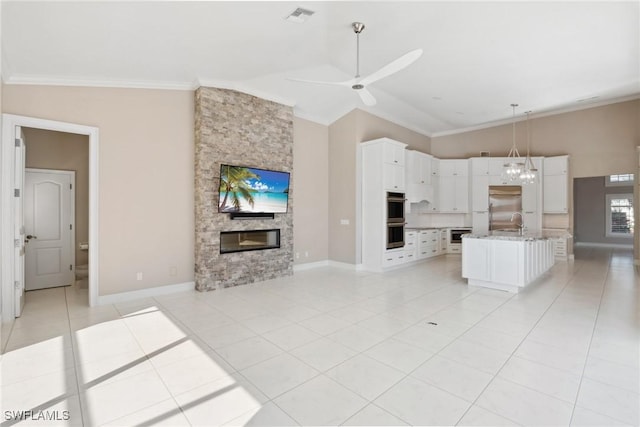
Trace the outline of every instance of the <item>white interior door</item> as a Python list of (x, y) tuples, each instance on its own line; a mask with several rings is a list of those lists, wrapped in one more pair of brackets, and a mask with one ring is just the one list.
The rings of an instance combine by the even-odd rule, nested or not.
[(75, 173), (71, 171), (65, 171), (34, 169), (27, 169), (25, 183), (24, 214), (24, 224), (26, 244), (26, 289), (31, 290), (70, 285), (74, 280), (74, 263), (73, 257), (74, 233), (74, 207)]
[(25, 237), (24, 218), (23, 214), (24, 210), (25, 161), (26, 155), (23, 132), (20, 126), (16, 126), (15, 133), (14, 185), (14, 257), (15, 262), (14, 267), (14, 279), (15, 317), (20, 317), (24, 305), (25, 277)]

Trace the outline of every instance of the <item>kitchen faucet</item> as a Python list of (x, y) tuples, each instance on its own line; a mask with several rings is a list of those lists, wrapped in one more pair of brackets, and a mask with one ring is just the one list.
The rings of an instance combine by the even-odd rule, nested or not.
[(513, 222), (516, 215), (519, 215), (521, 220), (519, 226), (518, 224), (519, 230), (519, 234), (522, 235), (523, 233), (524, 224), (524, 220), (523, 216), (521, 212), (514, 212), (511, 217), (510, 221)]

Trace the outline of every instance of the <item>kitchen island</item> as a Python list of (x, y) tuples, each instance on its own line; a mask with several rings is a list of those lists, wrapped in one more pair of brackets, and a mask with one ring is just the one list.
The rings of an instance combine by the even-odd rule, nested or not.
[(488, 234), (467, 234), (462, 237), (462, 277), (467, 278), (469, 286), (479, 286), (517, 293), (553, 266), (555, 261), (552, 240), (543, 233), (526, 233), (522, 235), (510, 232), (492, 232)]

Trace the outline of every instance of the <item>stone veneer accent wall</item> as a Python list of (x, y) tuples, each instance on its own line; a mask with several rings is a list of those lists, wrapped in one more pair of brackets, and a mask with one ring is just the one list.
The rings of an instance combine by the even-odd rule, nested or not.
[[(195, 106), (195, 281), (197, 290), (204, 291), (250, 283), (293, 274), (293, 178), (290, 184), (288, 214), (275, 214), (275, 219), (230, 219), (229, 214), (218, 213), (220, 164), (226, 164), (292, 172), (293, 162), (293, 113), (290, 107), (231, 90), (203, 87), (196, 90)], [(281, 247), (277, 249), (220, 254), (220, 231), (271, 229), (281, 229)]]

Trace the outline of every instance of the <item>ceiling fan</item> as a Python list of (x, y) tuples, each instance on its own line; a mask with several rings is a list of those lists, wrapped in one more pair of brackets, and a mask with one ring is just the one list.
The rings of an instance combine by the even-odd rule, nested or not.
[(371, 84), (405, 68), (418, 59), (423, 53), (423, 49), (416, 49), (400, 57), (371, 74), (361, 78), (359, 71), (360, 60), (359, 55), (359, 36), (366, 26), (362, 23), (358, 22), (353, 22), (352, 27), (357, 39), (356, 74), (354, 78), (346, 81), (336, 82), (320, 81), (291, 78), (289, 80), (307, 83), (331, 85), (350, 87), (356, 91), (365, 105), (372, 106), (376, 104), (376, 99), (367, 88)]

